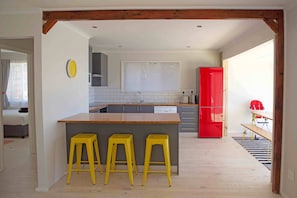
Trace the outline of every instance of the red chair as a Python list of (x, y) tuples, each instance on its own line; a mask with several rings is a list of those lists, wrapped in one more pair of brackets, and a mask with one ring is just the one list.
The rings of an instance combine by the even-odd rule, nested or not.
[[(264, 110), (264, 107), (261, 101), (257, 100), (252, 100), (250, 103), (250, 109), (253, 110)], [(256, 116), (256, 118), (263, 118), (260, 116)]]
[[(264, 107), (262, 102), (258, 100), (252, 100), (250, 103), (250, 109), (253, 110), (264, 110)], [(254, 117), (253, 115), (252, 121), (255, 125), (255, 121), (257, 120), (257, 123), (262, 124), (263, 124), (264, 127), (265, 123), (268, 128), (268, 123), (267, 119), (262, 117), (263, 116), (256, 115)], [(256, 119), (265, 119), (261, 121), (260, 121)]]

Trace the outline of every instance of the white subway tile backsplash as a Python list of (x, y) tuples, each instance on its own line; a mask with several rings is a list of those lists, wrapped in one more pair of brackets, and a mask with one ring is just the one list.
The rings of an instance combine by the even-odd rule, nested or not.
[(181, 91), (159, 92), (158, 93), (154, 92), (143, 92), (139, 93), (129, 92), (122, 92), (120, 88), (98, 87), (89, 87), (89, 102), (92, 103), (137, 103), (143, 100), (143, 102), (148, 103), (178, 103), (181, 95), (184, 90), (186, 95), (190, 95), (191, 91), (193, 90), (195, 95), (195, 89), (184, 89)]

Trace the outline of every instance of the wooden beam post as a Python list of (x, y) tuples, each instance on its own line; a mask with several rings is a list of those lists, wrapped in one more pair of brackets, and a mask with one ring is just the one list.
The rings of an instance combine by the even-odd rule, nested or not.
[(271, 28), (274, 33), (278, 33), (279, 29), (277, 21), (277, 19), (269, 19), (265, 18), (263, 19), (266, 24)]
[(50, 20), (46, 21), (43, 25), (43, 32), (42, 30), (43, 34), (47, 34), (52, 27), (56, 24), (58, 20)]
[(271, 174), (272, 180), (272, 192), (280, 194), (281, 170), (282, 146), (282, 140), (283, 106), (283, 102), (284, 80), (284, 20), (282, 16), (277, 19), (277, 32), (275, 38), (275, 66), (274, 75), (275, 79), (274, 90), (274, 111), (273, 134), (273, 157)]

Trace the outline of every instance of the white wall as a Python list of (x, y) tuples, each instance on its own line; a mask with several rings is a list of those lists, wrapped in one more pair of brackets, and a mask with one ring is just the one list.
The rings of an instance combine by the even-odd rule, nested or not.
[[(296, 118), (297, 107), (296, 103), (297, 99), (296, 84), (297, 69), (296, 65), (297, 59), (296, 53), (297, 49), (297, 27), (296, 23), (297, 15), (297, 5), (295, 8), (287, 11), (286, 14), (286, 32), (285, 37), (286, 41), (285, 46), (285, 71), (284, 102), (283, 135), (282, 169), (281, 178), (281, 193), (287, 198), (295, 198), (297, 194), (297, 157), (296, 153), (297, 149), (297, 141)], [(290, 170), (294, 175), (294, 181), (290, 180), (289, 178)]]
[(23, 53), (17, 52), (13, 51), (15, 52), (6, 52), (1, 51), (1, 59), (6, 59), (22, 62), (26, 62), (27, 60), (27, 55)]
[(223, 59), (227, 59), (244, 52), (261, 44), (270, 40), (274, 39), (274, 32), (262, 21), (258, 26), (253, 28), (250, 30), (245, 32), (241, 35), (225, 46), (224, 46), (222, 50), (223, 52)]
[[(39, 168), (39, 178), (42, 178), (43, 182), (39, 184), (41, 188), (48, 188), (60, 179), (64, 175), (67, 166), (66, 151), (66, 132), (65, 124), (57, 123), (57, 120), (82, 112), (88, 112), (88, 65), (88, 38), (81, 35), (66, 27), (63, 23), (59, 22), (45, 35), (42, 36), (42, 83), (43, 119), (43, 134), (38, 140), (38, 151), (42, 151), (38, 157), (38, 161), (43, 169)], [(77, 76), (74, 78), (68, 78), (66, 71), (66, 63), (69, 58), (76, 60), (77, 66)]]
[[(0, 25), (1, 29), (0, 34), (1, 39), (34, 38), (34, 101), (36, 133), (37, 153), (37, 191), (45, 191), (49, 189), (52, 184), (62, 177), (66, 169), (66, 154), (65, 131), (65, 125), (56, 123), (58, 119), (80, 112), (88, 112), (88, 87), (87, 83), (88, 63), (88, 39), (78, 34), (59, 23), (46, 35), (42, 35), (42, 13), (0, 15)], [(66, 74), (66, 61), (70, 58), (77, 60), (78, 70), (77, 78), (69, 79)], [(0, 158), (3, 150), (1, 146)]]
[[(128, 93), (126, 94), (120, 93), (121, 83), (121, 61), (175, 61), (180, 62), (181, 68), (180, 91), (175, 94), (179, 94), (183, 91), (186, 91), (186, 94), (190, 94), (190, 90), (194, 90), (196, 93), (196, 68), (202, 66), (221, 66), (220, 53), (217, 51), (209, 51), (205, 50), (197, 51), (151, 51), (137, 52), (133, 51), (111, 52), (93, 48), (93, 52), (102, 52), (108, 55), (108, 88), (114, 90), (107, 93), (106, 88), (100, 89), (101, 88), (91, 89), (92, 93), (93, 91), (96, 99), (99, 95), (103, 95), (105, 92), (105, 98), (116, 103), (115, 98), (118, 98), (119, 102), (123, 98), (122, 102), (134, 96), (135, 99), (135, 94)], [(172, 95), (172, 93), (167, 93), (169, 94), (164, 94), (164, 98), (160, 98), (159, 94), (159, 102), (171, 101), (175, 101), (178, 95)], [(158, 102), (154, 94), (145, 94), (145, 100), (152, 102)], [(110, 98), (106, 98), (107, 95), (110, 95)]]
[[(273, 112), (273, 99), (274, 77), (274, 47), (273, 40), (272, 40), (257, 47), (247, 51), (229, 59), (228, 58), (227, 74), (228, 78), (227, 87), (227, 106), (228, 118), (227, 125), (229, 133), (237, 133), (245, 131), (241, 126), (240, 123), (251, 123), (251, 114), (249, 108), (250, 100), (257, 99), (262, 101), (266, 111)], [(270, 124), (270, 129), (273, 129)]]
[(29, 38), (26, 38), (22, 39), (0, 39), (0, 47), (6, 49), (10, 49), (16, 51), (22, 52), (24, 53), (28, 53), (32, 54), (34, 49), (34, 44), (33, 39)]

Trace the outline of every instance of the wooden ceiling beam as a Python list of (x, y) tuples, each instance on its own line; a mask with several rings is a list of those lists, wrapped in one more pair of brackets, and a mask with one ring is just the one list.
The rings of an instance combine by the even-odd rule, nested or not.
[(279, 29), (278, 23), (277, 19), (269, 19), (265, 18), (263, 19), (266, 24), (271, 28), (274, 33), (278, 33)]
[(47, 34), (48, 31), (56, 24), (58, 20), (50, 20), (46, 21), (43, 25), (43, 32), (42, 30), (43, 34)]
[(108, 20), (139, 19), (264, 19), (262, 18), (271, 19), (275, 19), (281, 16), (282, 12), (281, 10), (241, 10), (223, 9), (225, 10), (217, 9), (186, 9), (182, 10), (90, 10), (68, 11), (43, 11), (43, 20), (60, 20), (64, 21), (75, 20)]
[(133, 20), (156, 19), (263, 19), (275, 32), (275, 24), (272, 22), (283, 16), (283, 10), (252, 10), (216, 9), (181, 9), (179, 10), (175, 9), (157, 10), (153, 10), (89, 10), (67, 11), (43, 11), (43, 20), (47, 22), (43, 25), (43, 33), (45, 34), (54, 26), (57, 21), (89, 20)]

